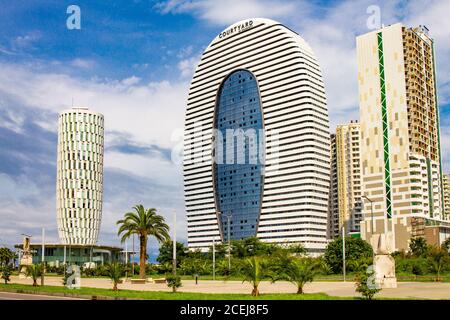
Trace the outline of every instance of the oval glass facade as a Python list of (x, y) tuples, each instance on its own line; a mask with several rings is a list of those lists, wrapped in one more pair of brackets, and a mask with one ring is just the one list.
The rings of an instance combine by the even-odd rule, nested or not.
[(219, 212), (219, 218), (224, 240), (233, 239), (241, 239), (257, 235), (256, 234), (260, 213), (263, 183), (263, 172), (264, 140), (263, 123), (260, 98), (257, 81), (251, 72), (244, 70), (237, 70), (227, 76), (219, 90), (217, 101), (214, 127), (216, 131), (214, 143), (214, 181), (216, 205)]

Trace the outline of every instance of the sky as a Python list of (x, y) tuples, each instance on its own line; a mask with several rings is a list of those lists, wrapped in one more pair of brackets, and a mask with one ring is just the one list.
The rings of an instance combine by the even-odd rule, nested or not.
[[(136, 204), (157, 208), (172, 227), (173, 211), (177, 213), (177, 234), (180, 241), (186, 242), (186, 220), (183, 197), (183, 183), (181, 165), (170, 156), (181, 146), (186, 100), (191, 77), (203, 51), (219, 32), (231, 24), (245, 18), (265, 17), (276, 20), (299, 33), (310, 45), (318, 58), (325, 80), (331, 130), (338, 124), (358, 119), (358, 99), (355, 37), (370, 31), (367, 26), (368, 8), (373, 4), (381, 9), (381, 22), (385, 25), (401, 22), (408, 26), (426, 25), (436, 43), (439, 105), (441, 114), (441, 135), (444, 169), (450, 173), (450, 21), (450, 1), (431, 0), (349, 1), (229, 0), (225, 1), (185, 0), (154, 1), (136, 0), (86, 1), (74, 0), (0, 1), (0, 245), (21, 243), (22, 233), (33, 235), (32, 241), (40, 241), (41, 228), (46, 227), (47, 241), (58, 242), (55, 204), (57, 121), (59, 112), (73, 106), (86, 106), (105, 115), (104, 205), (99, 244), (119, 245), (116, 222)], [(70, 15), (66, 12), (69, 4), (80, 7), (81, 29), (68, 29), (66, 22)], [(150, 256), (157, 254), (157, 242), (149, 241)]]

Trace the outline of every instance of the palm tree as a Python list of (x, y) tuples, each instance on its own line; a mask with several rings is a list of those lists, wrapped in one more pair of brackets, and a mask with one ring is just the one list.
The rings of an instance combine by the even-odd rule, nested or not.
[(261, 257), (254, 256), (246, 259), (244, 263), (240, 272), (243, 277), (243, 282), (249, 282), (253, 287), (252, 292), (252, 296), (258, 296), (259, 292), (258, 287), (262, 279), (268, 276), (269, 271), (265, 262)]
[(122, 243), (134, 234), (138, 235), (140, 248), (140, 278), (145, 279), (145, 264), (147, 257), (147, 242), (149, 236), (153, 236), (161, 243), (170, 239), (169, 232), (169, 227), (165, 222), (164, 218), (156, 213), (156, 208), (145, 209), (143, 205), (138, 205), (133, 207), (135, 212), (129, 212), (124, 214), (124, 219), (117, 221), (117, 225), (120, 225), (118, 232), (118, 234), (121, 238)]
[(124, 270), (122, 265), (116, 262), (112, 263), (107, 267), (107, 273), (109, 277), (113, 283), (113, 290), (116, 291), (118, 290), (117, 284), (119, 283), (121, 277), (122, 277)]
[(297, 294), (303, 294), (303, 289), (304, 285), (308, 282), (312, 282), (318, 271), (318, 266), (317, 262), (310, 258), (293, 258), (290, 262), (286, 264), (279, 275), (278, 279), (288, 281), (292, 283), (297, 286)]
[(28, 265), (26, 269), (26, 275), (27, 277), (31, 277), (33, 280), (33, 286), (38, 286), (37, 281), (37, 280), (41, 275), (42, 270), (42, 266), (39, 264), (30, 264), (32, 265)]

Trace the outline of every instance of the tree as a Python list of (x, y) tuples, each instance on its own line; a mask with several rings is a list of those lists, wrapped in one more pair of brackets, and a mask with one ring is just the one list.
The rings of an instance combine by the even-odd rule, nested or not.
[(41, 264), (30, 264), (32, 265), (28, 265), (26, 269), (26, 275), (27, 277), (31, 277), (33, 281), (33, 286), (38, 286), (37, 281), (39, 277), (40, 277), (42, 273), (42, 269), (43, 269)]
[(442, 244), (442, 248), (445, 250), (450, 251), (450, 237), (446, 239)]
[[(172, 263), (173, 257), (173, 243), (172, 239), (167, 241), (163, 242), (159, 248), (159, 254), (156, 260), (161, 264), (163, 264), (167, 262)], [(183, 243), (177, 242), (176, 245), (176, 250), (177, 266), (179, 266), (183, 259), (187, 256), (188, 252), (188, 250), (184, 245)]]
[(426, 240), (422, 237), (417, 237), (419, 238), (415, 238), (411, 239), (409, 246), (411, 252), (413, 256), (419, 257), (423, 257), (427, 256), (428, 248)]
[(374, 277), (375, 273), (373, 269), (372, 269), (367, 272), (365, 271), (361, 271), (357, 273), (356, 280), (356, 291), (362, 294), (363, 297), (368, 300), (372, 300), (375, 294), (382, 290), (374, 284)]
[[(227, 277), (228, 277), (231, 275), (231, 271), (228, 266), (228, 259), (221, 259), (216, 262), (216, 270), (217, 274)], [(235, 264), (232, 264), (232, 268), (234, 265)]]
[(300, 252), (305, 253), (304, 248), (300, 244), (287, 246), (283, 247), (281, 245), (262, 242), (259, 238), (255, 237), (251, 237), (240, 240), (235, 240), (231, 241), (231, 249), (233, 257), (241, 258), (245, 258), (255, 256), (262, 256), (266, 255), (269, 256), (280, 250), (285, 250), (294, 253)]
[(15, 254), (13, 251), (6, 247), (2, 247), (1, 249), (0, 247), (0, 266), (5, 266), (9, 264), (11, 260), (12, 260), (15, 258)]
[(279, 275), (275, 280), (285, 280), (290, 282), (297, 286), (297, 294), (303, 294), (303, 288), (306, 283), (312, 282), (315, 276), (317, 275), (319, 266), (317, 261), (311, 258), (293, 258), (281, 268)]
[(362, 272), (366, 271), (369, 266), (373, 264), (372, 258), (366, 257), (362, 257), (359, 259), (353, 259), (348, 261), (348, 265), (351, 270), (355, 272)]
[(302, 244), (293, 244), (291, 245), (290, 245), (286, 248), (288, 252), (298, 255), (306, 255), (307, 253), (307, 251)]
[(161, 243), (170, 239), (169, 232), (169, 227), (165, 222), (164, 217), (157, 214), (155, 208), (146, 209), (141, 205), (133, 206), (134, 212), (125, 213), (124, 219), (117, 221), (117, 225), (120, 225), (118, 232), (118, 234), (121, 238), (122, 243), (134, 234), (135, 234), (139, 237), (140, 255), (140, 278), (145, 279), (145, 265), (147, 258), (147, 244), (149, 236), (153, 236)]
[(6, 266), (2, 267), (2, 273), (1, 277), (4, 281), (5, 285), (6, 284), (10, 281), (11, 271), (11, 267), (8, 265), (4, 265)]
[(259, 292), (258, 287), (263, 278), (267, 277), (269, 273), (266, 262), (261, 257), (253, 256), (254, 257), (247, 258), (244, 263), (240, 271), (240, 272), (243, 277), (243, 282), (249, 282), (253, 288), (251, 292), (252, 296), (259, 296)]
[(428, 249), (428, 259), (430, 267), (430, 269), (436, 276), (435, 281), (441, 281), (440, 275), (444, 268), (444, 267), (449, 260), (449, 256), (448, 251), (438, 247), (433, 246)]
[(211, 270), (212, 269), (207, 260), (203, 259), (193, 258), (185, 258), (181, 264), (180, 266), (180, 270), (182, 274), (190, 275), (194, 275), (196, 274), (200, 275), (204, 274), (208, 274)]
[(167, 285), (170, 288), (172, 288), (173, 292), (176, 292), (177, 288), (181, 287), (182, 285), (181, 281), (181, 277), (177, 275), (172, 274), (168, 274), (166, 277)]
[(123, 276), (124, 270), (123, 266), (120, 263), (114, 262), (107, 266), (107, 273), (113, 284), (113, 291), (118, 291), (118, 286), (117, 286), (120, 281), (120, 278)]
[[(373, 253), (371, 245), (365, 241), (359, 238), (347, 237), (346, 236), (345, 241), (346, 259), (347, 261), (358, 260), (372, 257)], [(342, 271), (343, 258), (342, 241), (342, 237), (338, 237), (332, 241), (328, 244), (325, 251), (324, 256), (325, 261), (334, 273), (341, 273)]]
[[(214, 247), (216, 259), (220, 259), (225, 258), (228, 252), (228, 245), (223, 243), (222, 243), (218, 242), (220, 243), (215, 243)], [(208, 259), (212, 259), (213, 253), (213, 246), (210, 246), (209, 249), (207, 256)]]

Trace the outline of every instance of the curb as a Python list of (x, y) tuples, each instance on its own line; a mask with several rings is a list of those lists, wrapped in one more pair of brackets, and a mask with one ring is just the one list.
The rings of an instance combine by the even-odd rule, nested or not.
[(68, 293), (50, 292), (43, 292), (31, 290), (22, 289), (18, 289), (0, 288), (0, 292), (6, 292), (24, 294), (29, 294), (40, 295), (51, 296), (62, 297), (77, 298), (89, 300), (141, 300), (139, 299), (129, 299), (125, 297), (114, 297), (106, 296), (88, 295), (84, 295)]

